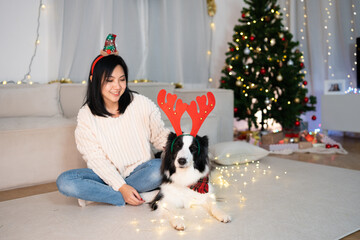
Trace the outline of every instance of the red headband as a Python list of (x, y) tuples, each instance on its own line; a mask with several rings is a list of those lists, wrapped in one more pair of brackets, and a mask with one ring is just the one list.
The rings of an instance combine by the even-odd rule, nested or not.
[(93, 71), (95, 66), (98, 61), (104, 57), (105, 56), (101, 55), (97, 57), (94, 61), (91, 68), (91, 75), (93, 75)]

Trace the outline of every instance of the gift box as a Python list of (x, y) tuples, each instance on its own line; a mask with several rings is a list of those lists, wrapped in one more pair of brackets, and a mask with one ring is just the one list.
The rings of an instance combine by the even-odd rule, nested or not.
[(267, 134), (262, 136), (261, 139), (261, 144), (265, 145), (276, 144), (280, 141), (284, 139), (284, 133), (282, 132), (271, 133), (273, 132)]

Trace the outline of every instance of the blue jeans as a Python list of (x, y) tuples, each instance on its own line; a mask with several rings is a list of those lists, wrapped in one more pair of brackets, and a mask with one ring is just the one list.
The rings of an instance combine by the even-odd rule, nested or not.
[[(119, 206), (125, 205), (125, 202), (121, 193), (115, 190), (104, 182), (102, 179), (89, 168), (83, 168), (81, 169), (75, 169), (64, 172), (58, 177), (56, 183), (60, 193), (65, 195), (90, 201), (101, 202)], [(136, 167), (130, 175), (124, 179), (126, 183), (136, 189), (139, 193), (154, 190), (160, 186), (162, 178), (160, 171), (161, 159), (152, 159)]]

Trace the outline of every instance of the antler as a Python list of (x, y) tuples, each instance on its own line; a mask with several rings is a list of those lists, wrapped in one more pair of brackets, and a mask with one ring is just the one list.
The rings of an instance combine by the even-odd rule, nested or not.
[[(181, 118), (184, 113), (185, 112), (188, 105), (185, 103), (183, 103), (181, 99), (176, 100), (177, 99), (177, 95), (168, 93), (167, 98), (167, 102), (165, 102), (166, 90), (162, 89), (159, 93), (157, 97), (157, 100), (158, 104), (167, 116), (171, 123), (174, 129), (177, 136), (182, 135), (182, 132), (180, 124)], [(176, 102), (176, 106), (175, 110), (174, 111), (175, 100)]]
[[(196, 137), (197, 134), (202, 124), (206, 118), (214, 108), (215, 106), (215, 97), (212, 92), (207, 92), (207, 99), (205, 95), (196, 97), (196, 100), (199, 106), (199, 113), (197, 110), (197, 106), (195, 102), (196, 101), (192, 101), (189, 106), (188, 105), (187, 111), (190, 116), (192, 120), (192, 129), (190, 135)], [(208, 98), (208, 104), (205, 103)]]

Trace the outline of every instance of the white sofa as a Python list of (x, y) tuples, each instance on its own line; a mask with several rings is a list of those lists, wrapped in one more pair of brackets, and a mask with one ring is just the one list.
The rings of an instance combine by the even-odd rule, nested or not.
[[(17, 85), (11, 84), (0, 87), (0, 190), (4, 190), (46, 183), (53, 182), (61, 172), (74, 168), (87, 167), (82, 159), (76, 148), (74, 137), (74, 131), (76, 124), (76, 115), (83, 102), (86, 91), (86, 85), (80, 84), (63, 84), (55, 83), (51, 84)], [(129, 88), (150, 98), (156, 103), (157, 94), (162, 88), (171, 93), (175, 93), (185, 102), (189, 103), (198, 96), (210, 91), (214, 93), (217, 103), (214, 110), (208, 117), (199, 131), (199, 135), (209, 135), (210, 144), (232, 140), (233, 132), (233, 92), (229, 90), (217, 89), (194, 90), (174, 89), (173, 85), (165, 83), (129, 83)], [(181, 123), (183, 131), (191, 131), (191, 118), (185, 113)], [(172, 128), (166, 115), (162, 113), (162, 117), (167, 127)]]

